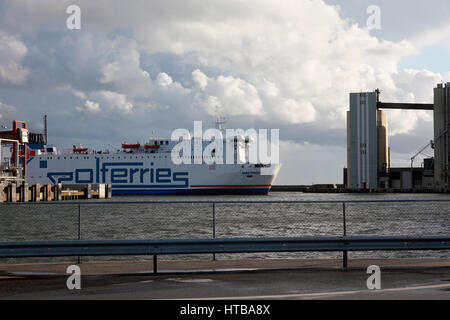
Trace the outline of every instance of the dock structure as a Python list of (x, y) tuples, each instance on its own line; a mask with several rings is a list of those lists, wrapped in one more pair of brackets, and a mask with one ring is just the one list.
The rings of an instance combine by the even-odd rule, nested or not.
[[(0, 131), (0, 184), (5, 183), (26, 183), (27, 169), (27, 157), (28, 131), (26, 122), (18, 120), (13, 120), (12, 130), (8, 131)], [(9, 149), (10, 151), (6, 152), (6, 156), (5, 158), (3, 152)]]
[(0, 202), (44, 202), (69, 200), (92, 199), (104, 199), (111, 198), (112, 194), (112, 188), (111, 184), (98, 184), (76, 185), (64, 185), (60, 184), (52, 185), (49, 184), (45, 185), (36, 184), (31, 186), (25, 183), (19, 185), (14, 182), (8, 183), (2, 182), (4, 183), (0, 183)]

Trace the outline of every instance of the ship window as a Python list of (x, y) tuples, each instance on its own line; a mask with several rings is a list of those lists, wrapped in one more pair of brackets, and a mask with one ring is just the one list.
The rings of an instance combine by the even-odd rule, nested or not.
[(47, 168), (47, 161), (45, 160), (41, 160), (40, 163), (40, 168)]

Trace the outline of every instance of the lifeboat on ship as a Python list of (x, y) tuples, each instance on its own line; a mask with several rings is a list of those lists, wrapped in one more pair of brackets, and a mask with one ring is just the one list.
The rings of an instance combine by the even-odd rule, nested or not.
[(135, 144), (129, 144), (123, 143), (122, 146), (123, 149), (136, 149), (140, 148), (140, 144), (139, 143)]
[(144, 147), (145, 149), (156, 150), (160, 148), (160, 145), (155, 144), (155, 145), (146, 144)]
[(73, 153), (87, 153), (88, 149), (88, 148), (77, 147), (76, 145), (73, 145)]

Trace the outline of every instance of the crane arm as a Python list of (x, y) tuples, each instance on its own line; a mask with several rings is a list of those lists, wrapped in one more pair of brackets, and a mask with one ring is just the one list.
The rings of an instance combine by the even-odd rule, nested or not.
[(412, 161), (426, 149), (431, 145), (433, 144), (433, 141), (429, 141), (431, 142), (429, 143), (425, 146), (412, 157), (411, 156), (411, 161)]

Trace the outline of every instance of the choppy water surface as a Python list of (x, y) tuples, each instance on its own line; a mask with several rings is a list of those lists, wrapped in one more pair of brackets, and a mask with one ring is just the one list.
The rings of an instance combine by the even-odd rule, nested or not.
[[(287, 192), (274, 192), (267, 196), (177, 196), (115, 197), (107, 204), (98, 204), (96, 200), (80, 202), (80, 217), (78, 204), (17, 204), (0, 205), (0, 241), (49, 240), (74, 240), (79, 238), (79, 217), (80, 219), (80, 239), (149, 239), (172, 238), (212, 238), (215, 232), (215, 237), (257, 237), (342, 235), (344, 232), (343, 203), (292, 203), (288, 201), (299, 201), (382, 200), (387, 202), (363, 202), (345, 204), (347, 235), (450, 235), (450, 196), (441, 194), (322, 194)], [(341, 253), (279, 253), (218, 255), (218, 258), (255, 257), (339, 257)], [(350, 253), (350, 256), (404, 257), (409, 256), (448, 256), (448, 251), (434, 252), (380, 252)], [(390, 200), (429, 200), (431, 199), (448, 199), (449, 202), (432, 201), (428, 202), (388, 202)], [(42, 259), (4, 259), (0, 262), (37, 261), (45, 261)], [(220, 203), (220, 201), (247, 201), (245, 203)], [(162, 201), (165, 203), (138, 203), (141, 201)], [(213, 207), (213, 203), (197, 203), (201, 201), (219, 201)], [(130, 259), (130, 257), (111, 257), (115, 259)], [(286, 201), (282, 203), (266, 203), (272, 201)], [(180, 256), (163, 258), (186, 258)], [(121, 201), (134, 203), (116, 203)], [(194, 257), (211, 257), (203, 255)], [(84, 259), (101, 259), (89, 257)]]

